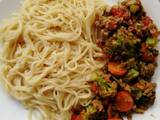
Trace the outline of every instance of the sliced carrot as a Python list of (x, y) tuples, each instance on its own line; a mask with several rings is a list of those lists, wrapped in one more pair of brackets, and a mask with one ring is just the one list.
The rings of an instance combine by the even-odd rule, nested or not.
[(126, 74), (127, 70), (123, 67), (122, 66), (120, 63), (113, 62), (109, 62), (108, 65), (108, 70), (111, 74), (119, 76), (122, 76)]
[(118, 111), (122, 112), (126, 112), (130, 111), (133, 107), (134, 103), (133, 99), (129, 92), (125, 91), (121, 91), (117, 93), (116, 100), (116, 107)]
[(83, 120), (82, 116), (81, 115), (73, 114), (71, 118), (71, 120)]

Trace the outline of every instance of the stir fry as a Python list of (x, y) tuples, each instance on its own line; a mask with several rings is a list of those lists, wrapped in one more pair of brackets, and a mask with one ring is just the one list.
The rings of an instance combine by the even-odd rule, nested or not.
[(155, 99), (155, 92), (156, 84), (151, 82), (151, 79), (155, 71), (157, 65), (156, 60), (159, 53), (157, 49), (155, 48), (158, 42), (157, 38), (159, 33), (158, 29), (149, 16), (147, 16), (141, 4), (140, 0), (127, 0), (118, 5), (112, 7), (109, 11), (105, 10), (103, 16), (97, 16), (95, 22), (94, 27), (97, 45), (102, 48), (104, 56), (103, 59), (106, 63), (104, 67), (101, 70), (94, 72), (91, 78), (92, 82), (90, 83), (92, 92), (94, 93), (94, 97), (89, 105), (84, 107), (80, 106), (73, 109), (73, 114), (71, 120), (123, 120), (123, 116), (127, 116), (130, 120), (132, 113), (142, 113), (149, 108), (149, 106), (153, 104)]

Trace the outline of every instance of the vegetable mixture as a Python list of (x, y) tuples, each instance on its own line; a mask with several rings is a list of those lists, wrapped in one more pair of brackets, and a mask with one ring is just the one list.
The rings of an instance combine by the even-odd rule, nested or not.
[(123, 116), (127, 116), (130, 120), (132, 113), (143, 113), (148, 107), (154, 103), (155, 97), (155, 90), (156, 84), (151, 82), (151, 77), (153, 76), (155, 69), (157, 65), (156, 60), (159, 53), (157, 49), (155, 48), (158, 42), (157, 38), (159, 33), (157, 28), (150, 17), (146, 15), (142, 6), (140, 0), (128, 0), (123, 2), (118, 5), (111, 8), (110, 11), (105, 10), (102, 16), (97, 16), (95, 22), (94, 26), (95, 34), (97, 39), (96, 42), (99, 47), (102, 48), (104, 56), (103, 59), (106, 63), (104, 67), (100, 70), (94, 73), (91, 78), (93, 82), (90, 83), (92, 92), (94, 93), (94, 97), (89, 105), (85, 106), (79, 106), (73, 109), (73, 114), (71, 120), (123, 120)]

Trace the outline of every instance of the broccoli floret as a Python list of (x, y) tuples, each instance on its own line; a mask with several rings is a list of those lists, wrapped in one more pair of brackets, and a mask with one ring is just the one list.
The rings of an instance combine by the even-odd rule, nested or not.
[(96, 82), (97, 82), (98, 85), (102, 88), (106, 90), (107, 90), (112, 87), (106, 82), (102, 76), (97, 73), (93, 73), (91, 77), (92, 80)]

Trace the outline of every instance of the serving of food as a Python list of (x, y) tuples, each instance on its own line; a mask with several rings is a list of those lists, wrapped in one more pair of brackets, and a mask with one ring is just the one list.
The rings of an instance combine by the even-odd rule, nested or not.
[(131, 120), (133, 113), (144, 113), (150, 106), (154, 104), (156, 96), (156, 83), (152, 82), (152, 78), (158, 65), (157, 60), (159, 52), (157, 48), (159, 31), (151, 18), (146, 13), (142, 5), (140, 0), (124, 0), (116, 5), (110, 6), (103, 1), (99, 0), (25, 0), (17, 13), (13, 15), (11, 19), (6, 20), (0, 30), (0, 42), (1, 46), (0, 63), (0, 81), (5, 90), (15, 99), (21, 102), (29, 112), (29, 119), (31, 120), (35, 112), (38, 111), (42, 120), (122, 120), (126, 117)]
[[(104, 56), (103, 58), (106, 62), (103, 68), (94, 73), (91, 77), (93, 81), (90, 83), (92, 92), (96, 95), (88, 106), (84, 107), (75, 108), (75, 112), (85, 120), (122, 120), (122, 116), (126, 115), (130, 120), (132, 112), (142, 113), (151, 105), (154, 103), (155, 97), (155, 90), (156, 84), (151, 82), (151, 77), (153, 76), (156, 66), (156, 59), (158, 55), (158, 51), (155, 47), (157, 43), (158, 31), (157, 27), (153, 23), (150, 17), (147, 16), (139, 0), (135, 1), (125, 1), (117, 6), (113, 6), (109, 11), (104, 11), (103, 15), (96, 18), (94, 25), (96, 40), (97, 45), (102, 48)], [(76, 115), (73, 115), (73, 120), (77, 120)]]

